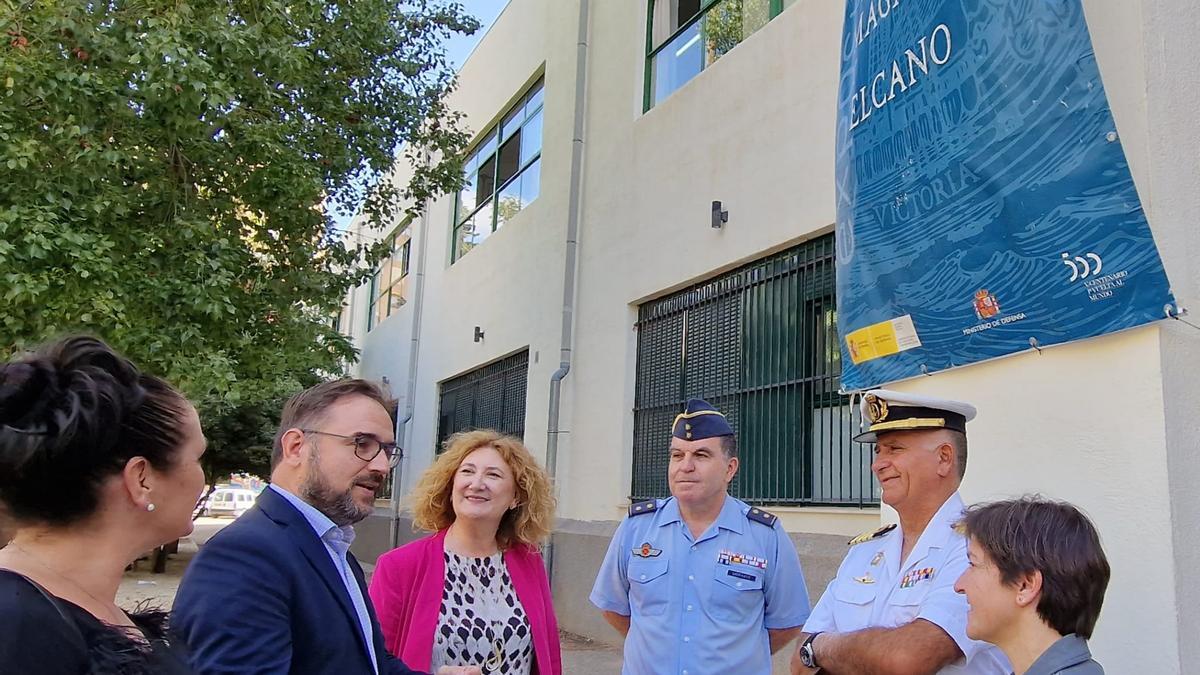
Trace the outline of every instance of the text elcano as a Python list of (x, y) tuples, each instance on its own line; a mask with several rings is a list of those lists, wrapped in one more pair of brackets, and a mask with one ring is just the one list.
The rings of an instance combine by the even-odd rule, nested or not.
[[(887, 66), (876, 72), (853, 92), (848, 103), (849, 107), (850, 130), (853, 130), (870, 118), (874, 110), (884, 108), (897, 97), (917, 85), (920, 78), (929, 76), (939, 67), (946, 65), (953, 55), (953, 38), (948, 24), (940, 23), (929, 34), (920, 36), (912, 46), (899, 55)], [(882, 22), (901, 10), (901, 0), (868, 0), (869, 10), (856, 14), (854, 33), (854, 51), (858, 50)]]

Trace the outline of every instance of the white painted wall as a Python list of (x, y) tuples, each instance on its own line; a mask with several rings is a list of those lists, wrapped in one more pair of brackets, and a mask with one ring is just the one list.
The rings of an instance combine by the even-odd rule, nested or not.
[[(639, 303), (832, 229), (833, 216), (833, 135), (842, 3), (801, 0), (646, 115), (642, 113), (645, 0), (592, 0), (581, 232), (573, 365), (564, 385), (559, 465), (560, 516), (583, 521), (616, 521), (630, 485), (636, 339), (633, 328)], [(1092, 649), (1111, 672), (1179, 673), (1200, 659), (1200, 591), (1189, 578), (1200, 558), (1191, 536), (1200, 526), (1194, 495), (1200, 475), (1195, 458), (1200, 430), (1200, 330), (1170, 322), (896, 384), (897, 388), (971, 400), (982, 412), (971, 426), (971, 459), (963, 491), (967, 501), (1038, 492), (1076, 502), (1096, 520), (1115, 572)], [(536, 454), (545, 452), (549, 376), (557, 366), (570, 163), (577, 3), (563, 0), (513, 0), (465, 65), (452, 103), (482, 132), (544, 68), (546, 97), (540, 198), (454, 266), (448, 264), (453, 198), (440, 199), (430, 208), (428, 243), (418, 231), (413, 248), (427, 244), (425, 305), (416, 397), (404, 482), (409, 487), (431, 458), (437, 427), (437, 383), (522, 349), (531, 350), (525, 439)], [(1190, 46), (1200, 34), (1200, 10), (1189, 0), (1084, 1), (1101, 70), (1127, 156), (1180, 302), (1200, 309), (1200, 187), (1200, 135), (1194, 122), (1200, 74)], [(363, 374), (388, 374), (399, 394), (407, 367), (412, 302), (358, 343), (364, 348)], [(834, 533), (858, 532), (881, 517), (877, 510), (788, 509), (784, 520), (792, 531)], [(709, 228), (709, 203), (716, 198), (731, 212), (722, 230)], [(482, 344), (471, 341), (476, 324), (487, 332)]]
[(1176, 593), (1173, 566), (1172, 526), (1164, 436), (1165, 424), (1159, 366), (1159, 329), (1153, 325), (1080, 343), (1011, 357), (892, 385), (897, 389), (970, 401), (979, 407), (979, 416), (969, 424), (969, 460), (962, 493), (968, 503), (1037, 493), (1073, 502), (1089, 514), (1098, 527), (1114, 574), (1091, 649), (1110, 672), (1180, 673), (1174, 637)]
[[(558, 353), (566, 205), (570, 155), (571, 108), (573, 97), (575, 31), (560, 31), (560, 26), (575, 27), (575, 8), (569, 3), (515, 0), (509, 4), (459, 73), (463, 85), (451, 96), (450, 105), (466, 115), (468, 127), (477, 135), (487, 130), (532, 83), (544, 72), (545, 94), (540, 196), (483, 243), (452, 266), (450, 260), (454, 197), (449, 195), (433, 203), (428, 213), (429, 233), (417, 233), (412, 256), (415, 262), (418, 246), (426, 246), (423, 310), (414, 416), (409, 428), (403, 483), (407, 490), (433, 458), (437, 429), (438, 383), (526, 348), (530, 355), (529, 386), (525, 435), (535, 452), (544, 452), (549, 376), (558, 367)], [(407, 371), (408, 341), (399, 349), (389, 348), (378, 359), (368, 356), (377, 331), (383, 334), (379, 343), (400, 345), (390, 331), (390, 319), (364, 339), (363, 375)], [(473, 340), (476, 325), (483, 329), (486, 338), (478, 343)], [(402, 324), (413, 303), (408, 304), (396, 324)], [(395, 179), (404, 180), (408, 173), (400, 168)]]
[[(347, 324), (342, 329), (350, 338), (360, 353), (359, 360), (350, 370), (354, 375), (379, 380), (386, 378), (390, 393), (405, 404), (413, 318), (413, 298), (411, 289), (407, 296), (408, 301), (368, 331), (368, 319), (370, 312), (370, 282), (351, 291), (347, 300), (350, 307)], [(348, 236), (352, 241), (368, 243), (376, 242), (395, 231), (393, 226), (379, 230), (365, 228), (357, 218), (350, 226)], [(417, 228), (413, 227), (413, 247), (419, 246)], [(410, 273), (416, 268), (416, 257), (414, 248)], [(409, 289), (413, 287), (409, 278)]]
[[(597, 412), (570, 419), (574, 450), (560, 457), (560, 477), (571, 488), (562, 501), (563, 512), (580, 519), (611, 518), (612, 505), (628, 495), (632, 445), (637, 303), (829, 230), (833, 221), (833, 133), (841, 11), (834, 3), (808, 2), (792, 7), (646, 114), (641, 116), (643, 51), (629, 37), (645, 33), (645, 16), (626, 3), (594, 3), (591, 44), (595, 55), (590, 71), (584, 220), (581, 242), (576, 360), (566, 388), (576, 408)], [(729, 211), (729, 222), (719, 231), (710, 227), (710, 203), (719, 199)], [(804, 69), (793, 67), (799, 60), (788, 46), (801, 46), (811, 59)]]
[[(1195, 57), (1194, 44), (1200, 32), (1200, 4), (1183, 0), (1143, 0), (1140, 20), (1146, 45), (1144, 62), (1148, 153), (1152, 158), (1145, 176), (1143, 197), (1165, 265), (1179, 303), (1195, 311), (1200, 310), (1200, 228), (1195, 225), (1200, 208), (1200, 130), (1193, 119), (1200, 108), (1200, 64)], [(1200, 658), (1200, 586), (1195, 582), (1194, 571), (1200, 567), (1200, 546), (1196, 545), (1195, 534), (1200, 531), (1200, 510), (1197, 506), (1197, 487), (1200, 483), (1200, 464), (1196, 460), (1200, 445), (1200, 379), (1195, 372), (1200, 361), (1200, 330), (1177, 322), (1166, 322), (1161, 331), (1161, 355), (1166, 427), (1167, 472), (1171, 513), (1176, 603), (1163, 609), (1175, 612), (1180, 663), (1194, 669)], [(1187, 318), (1200, 326), (1200, 313)]]

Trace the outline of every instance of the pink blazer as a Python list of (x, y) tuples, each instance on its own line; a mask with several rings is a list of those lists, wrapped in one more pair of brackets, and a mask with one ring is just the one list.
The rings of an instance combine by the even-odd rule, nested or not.
[[(379, 558), (369, 588), (369, 594), (376, 610), (387, 650), (411, 668), (429, 671), (432, 657), (433, 644), (444, 588), (445, 566), (443, 554), (446, 531), (444, 530), (388, 552)], [(536, 548), (518, 545), (504, 552), (503, 558), (517, 596), (527, 616), (531, 628), (537, 675), (561, 675), (562, 669), (558, 629), (543, 560)]]

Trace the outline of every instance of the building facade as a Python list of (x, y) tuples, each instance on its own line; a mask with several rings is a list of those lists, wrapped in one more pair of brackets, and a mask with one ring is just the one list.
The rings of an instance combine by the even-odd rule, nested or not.
[[(402, 403), (404, 457), (395, 493), (403, 496), (434, 457), (440, 440), (457, 429), (490, 425), (517, 434), (555, 469), (561, 520), (554, 538), (552, 581), (562, 628), (597, 639), (616, 640), (586, 597), (603, 553), (631, 498), (665, 496), (668, 423), (688, 396), (703, 396), (730, 413), (742, 446), (742, 467), (733, 492), (778, 513), (802, 556), (814, 600), (833, 576), (849, 537), (896, 517), (878, 501), (868, 448), (848, 441), (858, 423), (848, 398), (840, 393), (833, 263), (834, 136), (843, 3), (781, 0), (512, 0), (463, 67), (451, 107), (464, 112), (475, 135), (467, 165), (469, 188), (429, 203), (422, 217), (382, 233), (354, 230), (352, 237), (391, 236), (394, 254), (372, 283), (351, 294), (341, 324), (362, 352), (358, 375), (386, 379)], [(893, 388), (972, 401), (981, 411), (970, 427), (970, 460), (962, 491), (967, 503), (1034, 492), (1069, 500), (1085, 508), (1100, 528), (1114, 577), (1092, 646), (1110, 672), (1182, 673), (1199, 660), (1200, 590), (1188, 577), (1200, 564), (1200, 550), (1186, 533), (1200, 532), (1195, 454), (1200, 433), (1200, 329), (1170, 321), (897, 383)], [(1188, 46), (1200, 33), (1200, 9), (1190, 0), (1083, 0), (1099, 66), (1138, 190), (1180, 305), (1200, 307), (1200, 134), (1189, 114), (1200, 107), (1200, 69)], [(382, 513), (356, 546), (369, 559), (387, 545)], [(413, 538), (401, 503), (401, 537)]]

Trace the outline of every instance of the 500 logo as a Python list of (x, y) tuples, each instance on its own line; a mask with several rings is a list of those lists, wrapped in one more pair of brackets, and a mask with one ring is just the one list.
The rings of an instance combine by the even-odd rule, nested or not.
[(1088, 294), (1089, 299), (1094, 302), (1112, 298), (1116, 292), (1124, 286), (1129, 274), (1127, 270), (1101, 275), (1104, 265), (1101, 256), (1093, 252), (1077, 256), (1065, 252), (1061, 254), (1062, 261), (1071, 271), (1070, 283), (1081, 281)]
[(1070, 253), (1065, 252), (1061, 254), (1063, 264), (1071, 268), (1071, 275), (1070, 282), (1074, 282), (1079, 279), (1086, 279), (1100, 274), (1103, 267), (1103, 260), (1099, 255), (1093, 252), (1086, 253), (1082, 256), (1076, 256), (1072, 257)]

